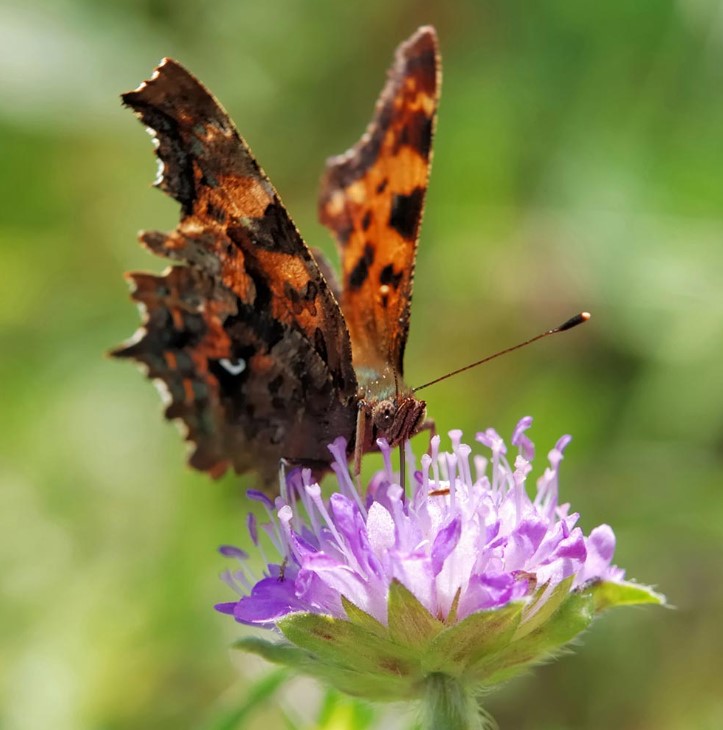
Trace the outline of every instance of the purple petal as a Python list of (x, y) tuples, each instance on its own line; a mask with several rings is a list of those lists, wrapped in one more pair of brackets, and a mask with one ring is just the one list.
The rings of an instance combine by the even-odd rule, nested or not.
[(476, 435), (476, 440), (489, 448), (496, 454), (504, 454), (507, 452), (504, 442), (497, 432), (493, 428), (489, 428), (482, 432), (478, 432)]
[(237, 603), (239, 603), (237, 601), (229, 602), (214, 604), (214, 609), (219, 612), (225, 614), (234, 615)]
[(608, 580), (621, 581), (625, 573), (610, 566), (614, 554), (616, 543), (614, 532), (610, 526), (603, 524), (593, 529), (586, 541), (587, 547), (587, 558), (583, 569), (576, 582), (578, 585), (590, 580), (602, 578)]
[(580, 528), (574, 528), (565, 539), (561, 541), (554, 553), (555, 557), (563, 557), (582, 562), (586, 562), (587, 552), (584, 536)]
[(254, 545), (258, 547), (258, 536), (256, 516), (251, 511), (247, 518), (247, 527), (252, 541)]
[(329, 505), (335, 526), (344, 539), (348, 548), (355, 558), (361, 568), (376, 576), (381, 572), (379, 562), (372, 550), (368, 538), (365, 521), (355, 502), (343, 495), (336, 493), (330, 498)]
[(390, 554), (391, 570), (391, 577), (401, 582), (419, 601), (430, 613), (435, 611), (435, 585), (431, 562), (424, 553), (420, 551), (413, 553), (400, 553), (395, 551)]
[(345, 467), (347, 466), (347, 441), (343, 436), (338, 437), (327, 447), (336, 462)]
[(434, 540), (431, 551), (431, 558), (432, 572), (434, 576), (438, 575), (442, 569), (445, 561), (458, 544), (461, 535), (462, 525), (460, 517), (456, 517), (438, 532)]
[(289, 536), (289, 540), (295, 557), (299, 562), (303, 562), (308, 556), (312, 556), (317, 554), (319, 549), (315, 543), (308, 541), (294, 531), (290, 531)]
[(560, 558), (549, 562), (539, 566), (535, 569), (535, 573), (538, 585), (549, 584), (550, 587), (554, 587), (575, 573), (580, 567), (580, 562), (565, 558)]
[[(341, 602), (341, 596), (343, 595), (364, 610), (370, 613), (374, 613), (375, 595), (380, 594), (378, 590), (370, 589), (370, 585), (362, 575), (356, 574), (348, 570), (347, 566), (339, 563), (328, 563), (315, 557), (301, 570), (297, 584), (300, 600), (319, 607), (323, 612), (342, 617), (344, 612)], [(381, 596), (384, 601), (385, 591), (381, 590)]]
[(226, 557), (238, 558), (244, 560), (249, 558), (248, 554), (239, 548), (234, 546), (227, 545), (223, 545), (218, 548), (218, 552), (222, 555)]
[(603, 524), (593, 529), (590, 534), (587, 540), (589, 548), (595, 558), (605, 562), (606, 566), (612, 560), (616, 545), (616, 539), (612, 529), (608, 524)]
[(526, 590), (525, 582), (518, 581), (509, 573), (495, 574), (476, 574), (471, 577), (466, 590), (460, 599), (458, 610), (458, 618), (462, 619), (476, 611), (493, 608), (505, 605), (514, 599), (522, 596)]
[(256, 584), (249, 596), (241, 598), (235, 605), (234, 614), (235, 618), (238, 622), (255, 625), (271, 625), (280, 618), (292, 612), (305, 610), (305, 606), (296, 599), (294, 583), (290, 580), (281, 580), (277, 577), (263, 579)]
[(521, 419), (516, 426), (511, 439), (511, 443), (519, 448), (522, 456), (528, 461), (533, 460), (535, 451), (533, 443), (525, 433), (531, 426), (533, 421), (532, 417), (527, 416)]
[(341, 601), (341, 595), (348, 595), (342, 589), (342, 585), (330, 579), (331, 571), (319, 571), (318, 564), (312, 563), (310, 569), (302, 568), (299, 572), (298, 578), (295, 583), (297, 599), (307, 607), (307, 609), (336, 616), (343, 617), (344, 613)]
[(264, 493), (260, 491), (256, 490), (247, 490), (246, 495), (250, 500), (259, 502), (263, 504), (270, 510), (274, 510), (274, 504), (272, 500)]
[(510, 535), (505, 547), (505, 566), (507, 570), (519, 570), (525, 567), (537, 550), (547, 532), (547, 527), (541, 520), (527, 519), (520, 523), (519, 527)]

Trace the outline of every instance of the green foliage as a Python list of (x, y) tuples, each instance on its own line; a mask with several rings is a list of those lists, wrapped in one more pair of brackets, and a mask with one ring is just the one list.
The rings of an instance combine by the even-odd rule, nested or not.
[(268, 703), (273, 701), (274, 696), (279, 688), (289, 679), (289, 672), (285, 670), (276, 670), (260, 678), (246, 689), (240, 701), (217, 712), (216, 716), (202, 726), (202, 730), (235, 730), (245, 727), (254, 712)]

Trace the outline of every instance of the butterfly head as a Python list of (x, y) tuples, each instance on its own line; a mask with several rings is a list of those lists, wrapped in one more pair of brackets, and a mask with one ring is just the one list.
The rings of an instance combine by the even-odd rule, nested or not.
[(391, 446), (395, 446), (419, 432), (426, 421), (426, 402), (418, 399), (411, 395), (394, 397), (378, 401), (371, 406), (371, 421), (375, 438), (384, 438)]

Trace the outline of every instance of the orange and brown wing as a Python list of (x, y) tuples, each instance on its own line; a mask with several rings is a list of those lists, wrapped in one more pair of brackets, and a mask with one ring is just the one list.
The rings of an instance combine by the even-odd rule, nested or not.
[(348, 332), (340, 309), (314, 259), (282, 205), (277, 194), (222, 107), (200, 83), (176, 61), (165, 59), (150, 79), (122, 97), (152, 134), (160, 164), (157, 186), (181, 203), (181, 221), (172, 233), (145, 232), (140, 239), (154, 253), (183, 263), (159, 276), (132, 273), (133, 296), (145, 310), (144, 326), (130, 343), (114, 352), (116, 356), (133, 358), (147, 365), (150, 377), (162, 381), (171, 398), (165, 415), (182, 420), (195, 447), (190, 463), (217, 476), (232, 465), (238, 472), (253, 467), (272, 479), (281, 457), (310, 463), (329, 460), (326, 444), (339, 434), (352, 438), (356, 412), (353, 404), (357, 387)]
[(344, 154), (330, 159), (322, 182), (319, 208), (321, 221), (333, 231), (340, 249), (343, 275), (341, 304), (351, 335), (354, 365), (358, 368), (368, 368), (380, 372), (393, 368), (399, 375), (403, 375), (403, 356), (408, 333), (415, 257), (419, 230), (428, 179), (440, 81), (440, 64), (435, 30), (424, 26), (399, 47), (370, 125), (358, 143)]

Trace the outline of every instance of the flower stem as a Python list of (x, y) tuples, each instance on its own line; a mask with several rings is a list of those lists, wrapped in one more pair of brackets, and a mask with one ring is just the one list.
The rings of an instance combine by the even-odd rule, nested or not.
[(426, 689), (422, 703), (422, 715), (421, 730), (438, 730), (442, 727), (446, 730), (483, 730), (483, 717), (475, 699), (467, 687), (454, 678), (440, 673), (434, 673), (427, 678)]

